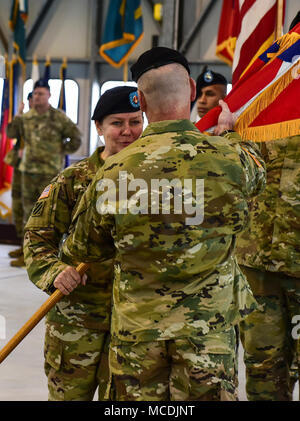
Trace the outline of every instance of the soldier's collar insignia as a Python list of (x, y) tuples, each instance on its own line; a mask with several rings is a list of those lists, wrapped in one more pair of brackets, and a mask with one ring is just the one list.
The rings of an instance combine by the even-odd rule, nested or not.
[(135, 108), (139, 108), (140, 106), (138, 95), (137, 91), (133, 92), (132, 91), (129, 95), (130, 104)]
[(213, 76), (211, 71), (209, 70), (207, 71), (206, 71), (203, 77), (204, 81), (207, 82), (207, 83), (212, 81), (213, 80)]
[(48, 197), (49, 197), (51, 191), (53, 186), (51, 185), (53, 184), (51, 184), (47, 186), (44, 190), (40, 196), (38, 200), (47, 198)]

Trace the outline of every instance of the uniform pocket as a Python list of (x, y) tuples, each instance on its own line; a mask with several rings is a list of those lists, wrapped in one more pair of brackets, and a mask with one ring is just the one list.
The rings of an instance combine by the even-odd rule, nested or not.
[(217, 354), (228, 355), (233, 354), (236, 347), (236, 336), (234, 328), (231, 328), (227, 330), (222, 332), (208, 334), (198, 339), (199, 338), (187, 338), (194, 349), (196, 355), (199, 354)]
[(54, 337), (49, 334), (49, 330), (47, 329), (45, 338), (44, 351), (45, 362), (51, 366), (51, 367), (57, 371), (60, 369), (62, 361), (63, 347), (63, 345), (61, 341)]

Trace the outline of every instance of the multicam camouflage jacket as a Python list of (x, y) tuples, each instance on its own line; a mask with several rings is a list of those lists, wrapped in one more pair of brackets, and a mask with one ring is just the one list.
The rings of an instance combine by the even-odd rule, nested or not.
[(267, 176), (267, 183), (265, 191), (260, 195), (252, 199), (250, 203), (250, 222), (249, 229), (239, 236), (237, 243), (237, 256), (240, 264), (265, 271), (282, 272), (294, 277), (300, 277), (300, 135), (266, 142), (259, 144), (266, 164)]
[[(116, 155), (108, 159), (95, 178), (82, 198), (74, 218), (75, 230), (66, 240), (63, 246), (64, 253), (82, 261), (99, 261), (115, 257), (113, 296), (112, 331), (121, 340), (134, 342), (160, 340), (191, 336), (200, 336), (213, 331), (220, 331), (239, 321), (257, 307), (252, 293), (233, 256), (236, 235), (246, 227), (248, 219), (247, 199), (261, 190), (265, 182), (264, 164), (256, 147), (248, 142), (242, 143), (239, 136), (229, 134), (225, 137), (205, 136), (188, 120), (175, 120), (149, 124), (139, 139)], [(168, 191), (158, 188), (157, 180), (164, 184)], [(190, 219), (192, 211), (196, 214), (198, 208), (198, 216)]]
[[(60, 244), (64, 235), (68, 232), (75, 211), (81, 197), (97, 171), (104, 163), (99, 156), (104, 148), (98, 148), (91, 157), (83, 160), (67, 168), (57, 176), (41, 195), (34, 208), (25, 228), (24, 253), (27, 270), (30, 280), (45, 292), (51, 294), (55, 289), (53, 283), (57, 275), (70, 264), (74, 266), (79, 263), (66, 258), (63, 254), (59, 255)], [(88, 278), (86, 286), (80, 285), (70, 294), (62, 299), (47, 315), (48, 320), (56, 322), (108, 331), (111, 311), (111, 294), (113, 274), (113, 264), (110, 260), (100, 263), (93, 263), (87, 272)]]
[(22, 160), (19, 166), (20, 171), (39, 174), (40, 173), (54, 175), (58, 174), (62, 169), (64, 155), (75, 152), (80, 147), (81, 141), (81, 135), (77, 127), (65, 114), (65, 113), (50, 106), (49, 110), (43, 114), (38, 114), (36, 110), (32, 109), (20, 116), (14, 118), (7, 128), (8, 137), (21, 139), (24, 144), (24, 150)]

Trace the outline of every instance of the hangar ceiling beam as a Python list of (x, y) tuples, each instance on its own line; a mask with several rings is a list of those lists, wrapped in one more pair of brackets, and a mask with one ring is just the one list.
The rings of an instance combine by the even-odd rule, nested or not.
[(159, 45), (162, 46), (177, 49), (178, 14), (179, 8), (179, 0), (165, 0), (163, 4), (163, 19), (161, 35), (159, 41)]
[(208, 17), (211, 11), (216, 4), (217, 2), (214, 0), (210, 0), (206, 7), (201, 14), (201, 15), (196, 23), (192, 28), (185, 39), (184, 39), (182, 44), (179, 48), (179, 50), (182, 54), (186, 54), (195, 37), (199, 32), (204, 23)]
[(32, 28), (26, 39), (26, 46), (29, 56), (33, 52), (39, 40), (39, 35), (44, 32), (52, 17), (53, 16), (58, 5), (58, 0), (47, 0), (43, 7), (42, 7), (38, 16), (32, 27)]

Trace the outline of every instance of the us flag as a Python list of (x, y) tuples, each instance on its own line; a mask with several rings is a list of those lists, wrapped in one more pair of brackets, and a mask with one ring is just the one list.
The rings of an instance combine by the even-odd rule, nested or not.
[[(224, 99), (230, 110), (236, 114), (237, 118), (234, 129), (245, 139), (250, 139), (257, 142), (270, 140), (299, 134), (300, 121), (300, 24), (299, 22), (290, 32), (282, 36), (270, 47), (259, 56)], [(222, 107), (218, 106), (208, 112), (195, 126), (202, 132), (213, 133)]]
[(221, 15), (216, 52), (217, 56), (232, 66), (232, 84), (234, 85), (260, 55), (276, 40), (278, 31), (282, 27), (284, 20), (285, 0), (224, 0)]

